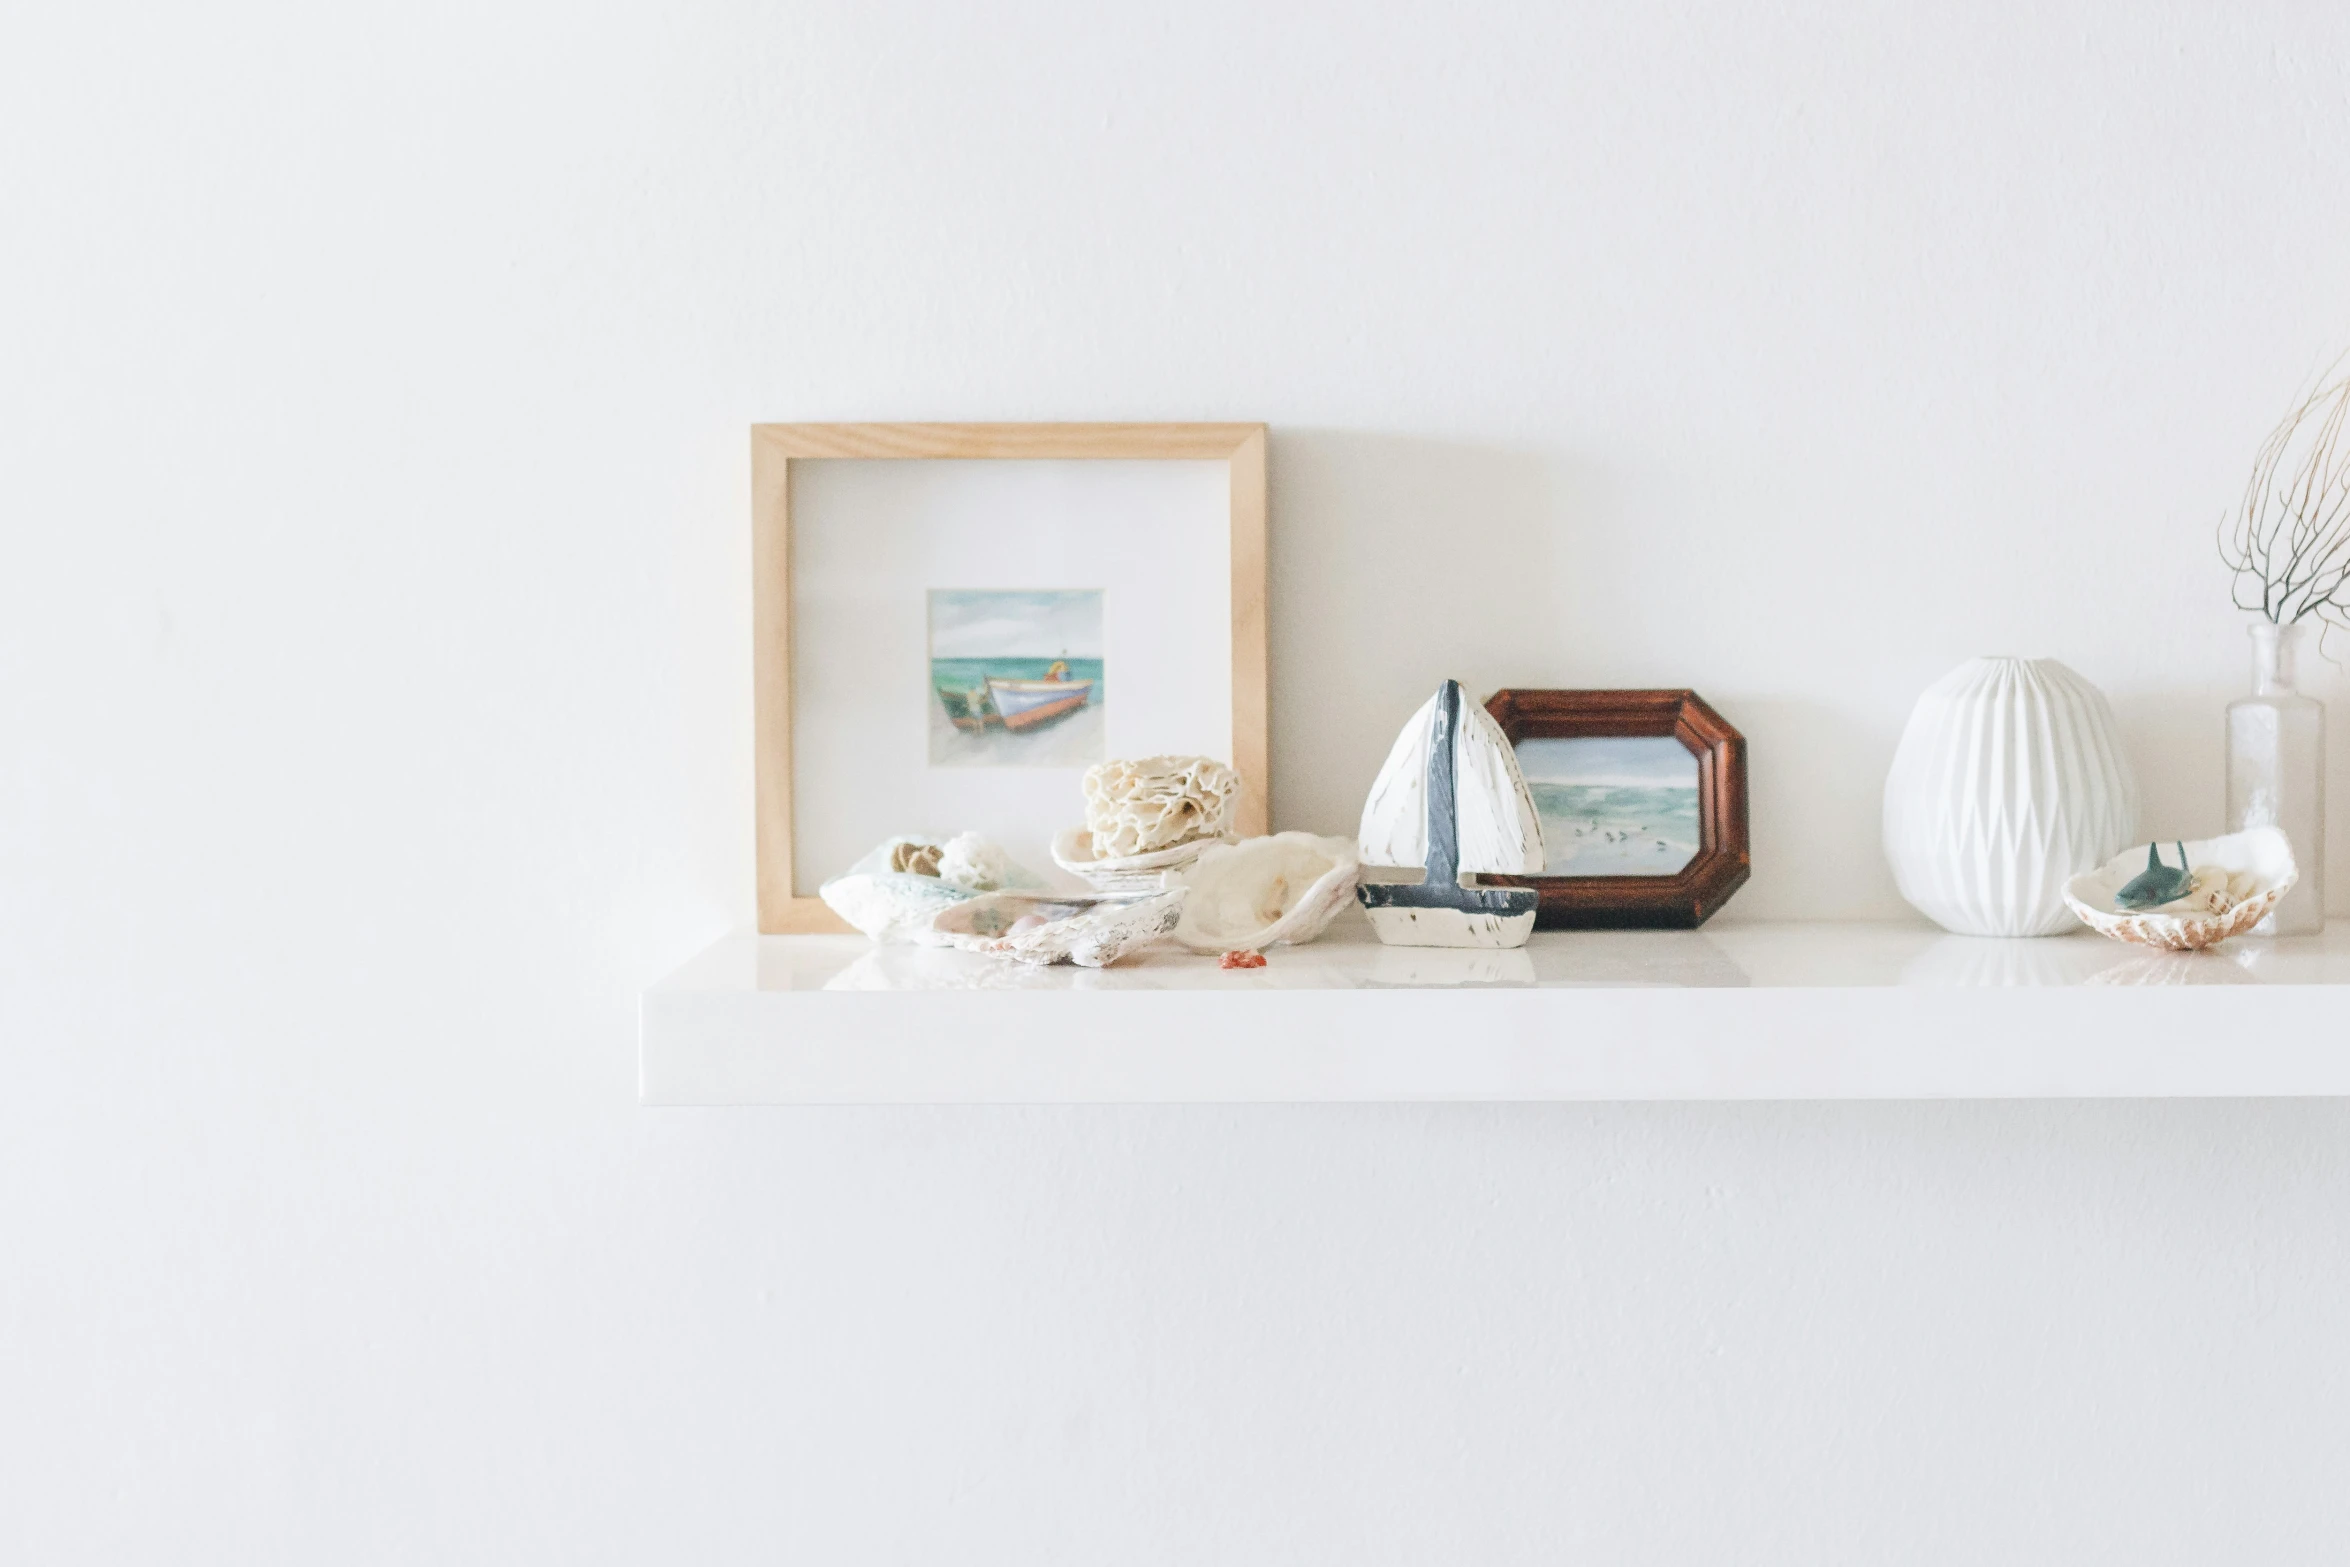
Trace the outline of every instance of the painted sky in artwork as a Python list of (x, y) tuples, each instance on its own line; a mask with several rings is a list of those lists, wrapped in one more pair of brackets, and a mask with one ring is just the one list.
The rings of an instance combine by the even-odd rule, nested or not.
[(1522, 774), (1531, 782), (1539, 781), (1629, 787), (1697, 787), (1697, 758), (1672, 736), (1523, 739), (1514, 746)]
[(1002, 590), (932, 589), (929, 595), (930, 653), (933, 658), (1100, 658), (1102, 654), (1102, 590)]

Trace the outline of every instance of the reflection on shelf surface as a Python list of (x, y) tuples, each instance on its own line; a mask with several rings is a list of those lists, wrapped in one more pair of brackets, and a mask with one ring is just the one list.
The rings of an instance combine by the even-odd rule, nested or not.
[(1896, 924), (1716, 924), (1697, 931), (1541, 931), (1520, 951), (1384, 947), (1353, 912), (1315, 944), (1271, 949), (1261, 970), (1223, 970), (1216, 960), (1166, 944), (1105, 970), (1031, 966), (954, 950), (875, 945), (855, 936), (741, 937), (722, 942), (665, 982), (664, 988), (781, 991), (1266, 991), (1293, 990), (1579, 988), (1966, 988), (2350, 984), (2350, 921), (2336, 921), (2322, 937), (2234, 941), (2202, 953), (2159, 952), (2105, 940), (2085, 931), (2057, 937), (2008, 939), (1955, 936), (1927, 927)]

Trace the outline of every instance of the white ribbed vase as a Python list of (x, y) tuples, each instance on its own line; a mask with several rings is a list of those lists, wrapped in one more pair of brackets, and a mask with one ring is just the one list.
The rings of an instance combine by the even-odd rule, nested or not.
[(2057, 660), (2005, 658), (1970, 659), (1922, 694), (1901, 739), (1885, 789), (1883, 844), (1903, 897), (1953, 933), (1996, 936), (2054, 935), (2077, 926), (2061, 895), (2068, 877), (2103, 863), (2136, 839), (2139, 808), (2138, 782), (2120, 745), (2110, 705), (2100, 691)]

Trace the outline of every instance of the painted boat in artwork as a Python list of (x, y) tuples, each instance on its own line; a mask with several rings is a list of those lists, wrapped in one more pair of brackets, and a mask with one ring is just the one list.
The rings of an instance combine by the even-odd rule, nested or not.
[(1041, 680), (1013, 680), (990, 677), (987, 681), (987, 691), (996, 715), (1007, 729), (1018, 731), (1032, 728), (1074, 712), (1088, 703), (1094, 688), (1095, 681), (1048, 678)]
[(986, 687), (982, 686), (967, 690), (944, 687), (935, 688), (948, 718), (957, 729), (975, 733), (1000, 722)]

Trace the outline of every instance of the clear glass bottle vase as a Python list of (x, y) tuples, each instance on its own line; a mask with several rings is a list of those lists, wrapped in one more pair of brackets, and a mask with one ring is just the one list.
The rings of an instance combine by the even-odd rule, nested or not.
[(2263, 935), (2318, 934), (2324, 927), (2324, 707), (2295, 688), (2297, 656), (2307, 631), (2299, 624), (2280, 625), (2264, 620), (2252, 624), (2254, 694), (2228, 705), (2227, 821), (2231, 832), (2259, 826), (2281, 826), (2290, 841), (2299, 872), (2297, 883), (2255, 933)]

